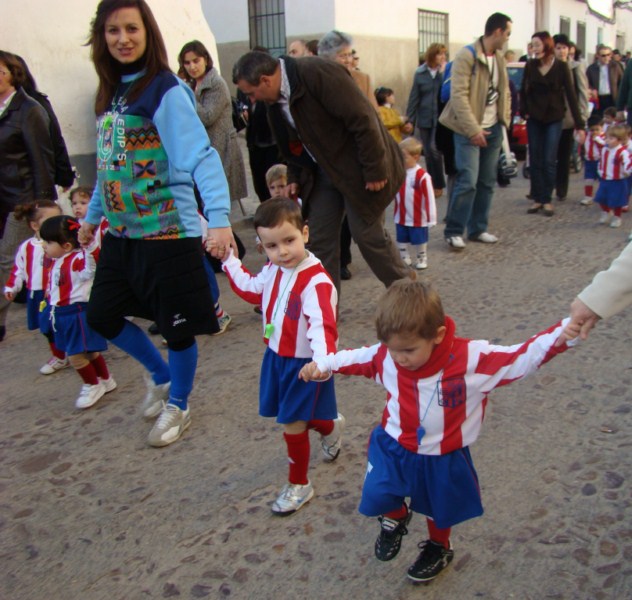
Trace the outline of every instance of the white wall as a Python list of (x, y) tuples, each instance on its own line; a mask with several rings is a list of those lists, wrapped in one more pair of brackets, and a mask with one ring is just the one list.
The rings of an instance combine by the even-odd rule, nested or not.
[[(88, 35), (90, 22), (94, 15), (97, 3), (85, 0), (20, 0), (16, 2), (3, 2), (1, 48), (20, 55), (26, 60), (38, 84), (39, 89), (49, 96), (61, 125), (71, 158), (80, 155), (92, 155), (95, 150), (95, 122), (93, 105), (97, 82), (95, 72), (89, 57), (89, 49), (83, 46)], [(170, 0), (148, 0), (165, 40), (172, 69), (177, 69), (177, 54), (184, 43), (195, 38), (202, 40), (216, 57), (215, 41), (201, 10), (200, 0), (178, 0), (178, 9), (174, 11), (174, 3)], [(84, 179), (83, 183), (87, 185), (91, 182)]]
[(214, 32), (217, 44), (232, 42), (249, 39), (248, 6), (247, 0), (201, 0), (202, 11), (211, 29)]
[(335, 8), (336, 3), (335, 0), (323, 0), (306, 2), (301, 0), (285, 0), (286, 27), (287, 35), (292, 37), (309, 36), (312, 34), (325, 32), (334, 28)]

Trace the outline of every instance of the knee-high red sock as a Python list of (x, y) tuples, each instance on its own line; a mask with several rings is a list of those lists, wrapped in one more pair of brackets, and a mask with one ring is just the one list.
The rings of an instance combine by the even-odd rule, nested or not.
[(593, 185), (586, 185), (584, 186), (585, 196), (588, 197), (592, 197), (593, 195)]
[(95, 368), (90, 361), (86, 366), (76, 370), (82, 379), (86, 384), (94, 385), (98, 384), (98, 377)]
[(398, 509), (384, 514), (384, 516), (394, 520), (401, 520), (405, 518), (409, 512), (407, 507), (405, 503), (402, 503), (402, 506)]
[(284, 433), (284, 436), (288, 451), (289, 470), (288, 481), (293, 484), (297, 484), (304, 485), (308, 483), (307, 473), (309, 464), (310, 445), (309, 444), (309, 432), (306, 430), (299, 434), (292, 434)]
[(615, 217), (621, 217), (622, 211), (623, 211), (623, 207), (616, 207), (618, 208), (614, 208), (613, 211)]
[(308, 429), (313, 429), (323, 436), (329, 435), (333, 431), (334, 425), (333, 420), (310, 420), (308, 423)]
[(100, 353), (97, 357), (90, 361), (90, 363), (94, 368), (97, 375), (100, 379), (109, 379), (110, 376), (108, 368), (105, 360)]
[(55, 342), (49, 342), (49, 346), (52, 354), (55, 357), (60, 360), (64, 360), (66, 357), (66, 353), (58, 349), (54, 343)]
[(447, 528), (443, 529), (437, 527), (432, 519), (427, 519), (427, 523), (429, 534), (431, 541), (443, 545), (447, 549), (449, 549), (449, 539), (451, 531), (451, 528)]

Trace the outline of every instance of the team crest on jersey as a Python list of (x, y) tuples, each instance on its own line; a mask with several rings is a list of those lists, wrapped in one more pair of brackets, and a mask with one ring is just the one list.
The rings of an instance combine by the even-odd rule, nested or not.
[(289, 292), (288, 297), (285, 309), (285, 313), (289, 319), (294, 320), (299, 320), (301, 315), (302, 309), (302, 305), (300, 295), (294, 292)]
[(462, 377), (456, 377), (454, 378), (442, 379), (437, 384), (437, 392), (438, 402), (440, 406), (450, 408), (455, 408), (465, 403), (466, 399), (466, 388), (465, 379)]

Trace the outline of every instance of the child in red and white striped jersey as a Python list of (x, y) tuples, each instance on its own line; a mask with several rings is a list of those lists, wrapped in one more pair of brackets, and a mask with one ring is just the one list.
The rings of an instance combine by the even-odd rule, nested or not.
[(391, 285), (379, 301), (376, 317), (377, 344), (317, 358), (300, 372), (304, 381), (322, 381), (334, 373), (362, 376), (373, 379), (388, 392), (381, 423), (372, 433), (368, 453), (368, 464), (359, 511), (366, 516), (379, 516), (381, 531), (375, 545), (375, 556), (384, 562), (397, 556), (413, 510), (425, 516), (429, 535), (417, 560), (408, 571), (409, 578), (419, 582), (431, 580), (452, 561), (454, 553), (450, 541), (451, 526), (483, 514), (477, 474), (468, 448), (478, 437), (486, 411), (488, 395), (492, 390), (527, 376), (568, 347), (566, 343), (554, 346), (569, 318), (534, 336), (525, 343), (509, 346), (494, 345), (486, 341), (465, 339), (455, 336), (455, 323), (445, 314), (438, 294), (418, 281), (400, 280)]
[(594, 185), (598, 178), (598, 166), (601, 150), (605, 144), (605, 138), (603, 134), (603, 123), (600, 121), (589, 120), (589, 124), (588, 133), (584, 142), (584, 198), (579, 202), (586, 206), (591, 205), (593, 201)]
[(261, 369), (259, 400), (260, 416), (276, 417), (277, 422), (284, 425), (289, 464), (288, 482), (272, 506), (273, 513), (284, 516), (295, 512), (313, 497), (313, 488), (307, 476), (310, 452), (309, 429), (315, 429), (321, 436), (321, 445), (326, 461), (336, 460), (340, 449), (344, 418), (338, 414), (333, 381), (306, 383), (297, 379), (300, 369), (316, 357), (335, 353), (338, 341), (336, 320), (337, 292), (330, 277), (319, 260), (304, 248), (309, 234), (298, 204), (287, 198), (271, 198), (260, 205), (255, 213), (254, 226), (269, 261), (256, 276), (247, 271), (238, 258), (209, 242), (207, 248), (213, 255), (221, 259), (232, 289), (245, 301), (262, 307), (264, 342), (267, 346)]
[(627, 142), (627, 132), (624, 125), (611, 125), (606, 134), (606, 145), (602, 148), (600, 158), (598, 170), (600, 181), (599, 187), (594, 201), (600, 205), (602, 212), (598, 223), (605, 224), (610, 220), (611, 215), (610, 227), (620, 227), (622, 222), (621, 217), (623, 209), (628, 203), (629, 188), (628, 178), (632, 173), (632, 158), (626, 146)]
[(107, 344), (105, 339), (87, 325), (86, 310), (94, 276), (99, 248), (95, 241), (86, 249), (81, 248), (78, 241), (79, 221), (69, 216), (55, 216), (44, 221), (40, 230), (44, 251), (49, 258), (53, 260), (49, 282), (49, 300), (51, 307), (51, 321), (55, 336), (55, 344), (67, 354), (70, 362), (84, 382), (80, 394), (75, 403), (76, 408), (83, 409), (92, 406), (105, 394), (115, 389), (117, 385), (115, 381), (110, 375), (105, 361), (100, 352), (107, 349)]

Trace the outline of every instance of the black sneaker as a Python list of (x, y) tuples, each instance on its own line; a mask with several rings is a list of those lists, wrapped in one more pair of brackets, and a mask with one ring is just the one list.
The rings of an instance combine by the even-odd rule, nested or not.
[(382, 561), (391, 561), (398, 553), (401, 546), (402, 537), (408, 533), (407, 526), (411, 519), (413, 513), (408, 508), (408, 514), (403, 519), (391, 519), (383, 515), (377, 518), (381, 524), (381, 531), (375, 543), (375, 554), (376, 558)]
[(454, 554), (452, 547), (445, 549), (445, 547), (430, 540), (426, 540), (418, 545), (421, 551), (416, 561), (408, 570), (407, 574), (410, 579), (416, 582), (426, 582), (433, 579), (453, 560)]
[(157, 323), (154, 322), (150, 324), (148, 328), (148, 333), (150, 333), (152, 335), (156, 335), (160, 333), (158, 327)]

